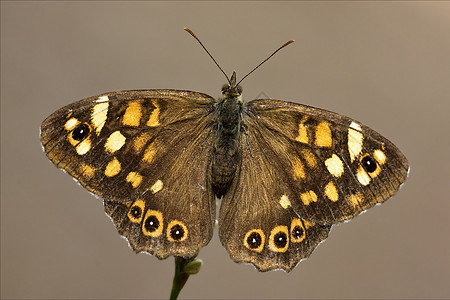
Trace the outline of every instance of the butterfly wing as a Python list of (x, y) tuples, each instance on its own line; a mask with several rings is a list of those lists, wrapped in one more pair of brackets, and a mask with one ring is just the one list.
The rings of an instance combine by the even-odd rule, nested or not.
[(266, 128), (258, 128), (258, 124), (253, 120), (248, 119), (243, 122), (245, 128), (240, 141), (242, 160), (229, 191), (223, 196), (219, 217), (219, 233), (220, 239), (234, 261), (251, 263), (261, 271), (266, 271), (280, 268), (288, 271), (295, 267), (300, 260), (309, 256), (318, 244), (327, 237), (331, 226), (315, 224), (305, 220), (289, 205), (291, 188), (274, 156), (275, 152), (265, 140), (265, 137), (261, 135), (261, 130), (269, 132)]
[(275, 150), (274, 154), (294, 192), (292, 204), (294, 208), (302, 217), (311, 222), (331, 224), (350, 219), (376, 204), (383, 202), (392, 196), (406, 179), (409, 170), (408, 161), (402, 153), (395, 145), (375, 131), (350, 118), (329, 111), (293, 103), (271, 100), (256, 100), (248, 103), (247, 110), (248, 118), (256, 121), (262, 137), (266, 142), (269, 148)]
[(391, 197), (406, 178), (408, 170), (407, 160), (395, 146), (377, 133), (353, 120), (324, 110), (286, 102), (270, 100), (255, 100), (245, 104), (241, 140), (242, 162), (230, 189), (223, 199), (220, 211), (219, 232), (221, 241), (236, 262), (250, 262), (262, 271), (280, 268), (289, 271), (302, 259), (309, 256), (316, 246), (327, 237), (332, 224), (351, 218), (368, 208)]
[(196, 254), (200, 248), (208, 243), (212, 236), (215, 212), (215, 202), (210, 183), (210, 145), (212, 140), (214, 99), (201, 93), (170, 90), (143, 90), (109, 93), (85, 99), (62, 108), (46, 119), (41, 126), (41, 142), (48, 157), (56, 166), (66, 171), (91, 192), (103, 198), (106, 212), (112, 219), (121, 235), (125, 236), (134, 250), (153, 253), (159, 258), (165, 258), (171, 255), (190, 257)]

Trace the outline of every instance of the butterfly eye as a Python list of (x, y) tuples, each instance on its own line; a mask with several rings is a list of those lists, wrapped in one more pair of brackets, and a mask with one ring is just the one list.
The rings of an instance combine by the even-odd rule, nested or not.
[(169, 223), (167, 230), (167, 236), (169, 241), (175, 242), (179, 242), (183, 241), (187, 238), (188, 232), (188, 231), (185, 225), (181, 222), (177, 220), (174, 220)]
[(361, 159), (361, 163), (365, 171), (369, 172), (370, 173), (374, 172), (377, 168), (377, 164), (373, 158), (368, 155), (366, 156), (365, 156)]
[(89, 125), (85, 123), (78, 125), (72, 132), (72, 138), (77, 141), (81, 141), (85, 139), (89, 134), (91, 130)]
[(229, 85), (228, 84), (224, 84), (221, 89), (221, 92), (224, 93), (229, 89)]

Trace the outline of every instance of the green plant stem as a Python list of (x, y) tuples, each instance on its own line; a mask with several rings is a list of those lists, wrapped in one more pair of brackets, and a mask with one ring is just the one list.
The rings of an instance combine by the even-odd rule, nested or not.
[(175, 256), (175, 273), (173, 281), (172, 290), (171, 289), (170, 299), (173, 300), (177, 299), (180, 292), (189, 278), (190, 274), (186, 273), (184, 270), (185, 265), (194, 260), (196, 258), (194, 257), (186, 259), (185, 259), (181, 257)]

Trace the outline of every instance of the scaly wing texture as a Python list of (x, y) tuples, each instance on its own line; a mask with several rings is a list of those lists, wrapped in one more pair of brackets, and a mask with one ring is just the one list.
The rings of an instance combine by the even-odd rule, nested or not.
[(285, 176), (295, 193), (292, 204), (302, 217), (312, 222), (331, 224), (350, 219), (378, 203), (382, 203), (395, 194), (406, 179), (409, 169), (408, 161), (402, 153), (395, 145), (375, 131), (350, 118), (329, 111), (293, 103), (270, 100), (257, 100), (249, 103), (247, 109), (249, 118), (257, 121), (258, 126), (266, 130), (261, 136), (275, 152), (276, 159), (285, 171)]
[(62, 108), (46, 119), (41, 126), (41, 141), (48, 157), (56, 166), (65, 170), (91, 192), (103, 198), (106, 212), (110, 215), (120, 234), (126, 237), (134, 250), (153, 253), (159, 258), (175, 255), (190, 257), (196, 254), (211, 238), (214, 224), (215, 206), (210, 180), (210, 147), (214, 125), (212, 115), (215, 99), (200, 93), (170, 90), (143, 90), (108, 93), (85, 99)]
[(293, 191), (276, 157), (276, 152), (265, 140), (264, 133), (271, 133), (265, 128), (261, 128), (252, 120), (246, 120), (245, 127), (241, 140), (242, 163), (239, 167), (232, 186), (222, 199), (219, 218), (219, 233), (220, 239), (234, 261), (252, 263), (259, 271), (267, 271), (275, 269), (282, 269), (289, 271), (294, 268), (299, 261), (309, 256), (318, 244), (327, 238), (331, 225), (315, 224), (302, 218), (289, 203)]
[(261, 271), (280, 268), (289, 271), (303, 258), (309, 256), (316, 246), (327, 237), (328, 232), (333, 224), (350, 219), (374, 205), (383, 202), (394, 194), (406, 179), (409, 167), (405, 156), (388, 140), (369, 128), (351, 119), (328, 111), (297, 104), (272, 100), (255, 100), (245, 105), (241, 144), (242, 164), (230, 191), (224, 196), (220, 214), (220, 239), (235, 261), (252, 263)]

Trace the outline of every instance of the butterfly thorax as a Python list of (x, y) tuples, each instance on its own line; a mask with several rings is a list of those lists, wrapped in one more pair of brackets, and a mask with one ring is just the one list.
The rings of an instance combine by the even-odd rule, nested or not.
[(241, 129), (242, 107), (243, 102), (241, 96), (242, 90), (240, 86), (233, 86), (227, 85), (222, 88), (222, 95), (217, 104), (217, 126), (213, 152), (212, 171), (212, 181), (214, 192), (219, 198), (225, 194), (233, 179), (240, 158), (239, 151), (239, 137)]

